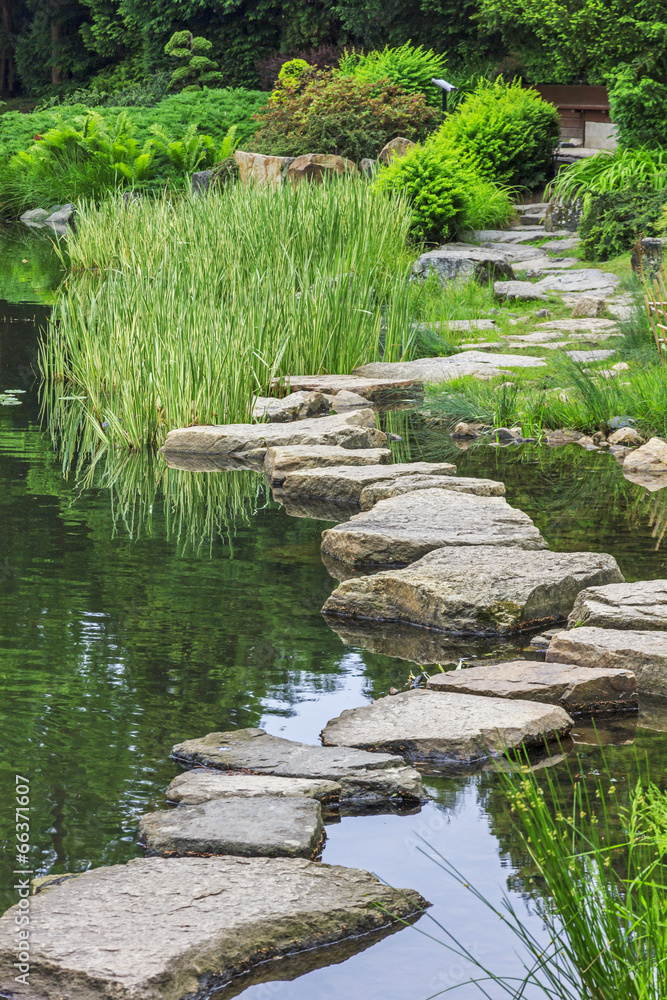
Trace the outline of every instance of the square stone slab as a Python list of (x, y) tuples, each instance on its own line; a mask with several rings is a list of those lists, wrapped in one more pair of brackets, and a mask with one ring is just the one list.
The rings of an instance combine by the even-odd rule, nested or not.
[(568, 620), (569, 628), (583, 625), (614, 629), (655, 630), (667, 630), (667, 580), (651, 580), (632, 583), (615, 583), (604, 586), (590, 586), (579, 593)]
[(637, 678), (638, 693), (667, 697), (667, 632), (591, 627), (585, 626), (558, 632), (551, 640), (546, 656), (547, 662), (564, 661), (589, 668), (623, 669), (633, 671)]
[(438, 463), (416, 462), (384, 465), (354, 467), (343, 465), (331, 468), (304, 469), (287, 475), (282, 486), (284, 497), (301, 497), (312, 496), (344, 503), (359, 503), (362, 490), (366, 487), (379, 482), (393, 481), (401, 477), (417, 474), (424, 476), (456, 476), (456, 466), (450, 463)]
[(145, 814), (139, 823), (139, 838), (149, 854), (173, 856), (222, 854), (252, 856), (314, 857), (321, 849), (325, 837), (320, 802), (307, 798), (266, 796), (261, 798), (236, 796), (214, 799), (199, 805), (186, 806)]
[[(298, 859), (217, 857), (136, 859), (127, 864), (90, 870), (41, 892), (30, 900), (31, 922), (30, 976), (28, 987), (15, 983), (16, 905), (0, 917), (0, 989), (10, 989), (17, 1000), (52, 1000), (65, 997), (80, 1000), (177, 1000), (204, 996), (255, 964), (295, 952), (313, 949), (374, 930), (395, 926), (395, 919), (408, 918), (429, 905), (419, 894), (409, 889), (389, 889), (368, 872)], [(323, 950), (335, 961), (335, 949)]]
[(433, 674), (426, 687), (435, 691), (453, 691), (467, 694), (527, 700), (559, 704), (570, 714), (638, 710), (637, 682), (633, 672), (626, 670), (599, 668), (588, 668), (565, 663), (520, 660), (494, 664), (485, 664), (465, 669)]
[(338, 800), (341, 788), (338, 782), (321, 779), (287, 778), (271, 775), (235, 774), (205, 769), (195, 769), (183, 773), (174, 778), (166, 791), (166, 797), (169, 801), (183, 805), (197, 805), (217, 798), (238, 797), (246, 797), (250, 798), (266, 796), (283, 797), (305, 797), (312, 798), (324, 803)]
[(401, 753), (412, 759), (437, 763), (451, 761), (469, 763), (521, 747), (544, 747), (545, 743), (567, 734), (574, 722), (561, 707), (541, 704), (535, 702), (440, 692), (419, 689), (392, 696), (387, 696), (360, 708), (347, 710), (327, 724), (321, 735), (324, 745), (347, 746)]
[(375, 466), (390, 463), (393, 454), (389, 448), (359, 449), (345, 448), (333, 445), (328, 446), (296, 445), (285, 447), (274, 447), (267, 450), (264, 461), (264, 470), (274, 485), (280, 485), (289, 474), (303, 469), (348, 466)]

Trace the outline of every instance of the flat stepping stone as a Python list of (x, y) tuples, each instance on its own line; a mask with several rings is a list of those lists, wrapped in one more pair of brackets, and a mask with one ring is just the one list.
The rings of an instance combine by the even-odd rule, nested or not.
[(537, 324), (537, 330), (552, 331), (557, 331), (564, 334), (573, 335), (582, 332), (591, 332), (600, 333), (607, 332), (611, 334), (619, 332), (619, 326), (617, 321), (603, 318), (596, 318), (579, 317), (556, 320), (551, 320)]
[(139, 822), (139, 838), (149, 854), (172, 856), (223, 854), (249, 856), (315, 857), (319, 852), (325, 839), (320, 802), (307, 798), (266, 796), (261, 799), (238, 796), (215, 799), (199, 804), (145, 814)]
[(266, 453), (264, 461), (264, 470), (273, 484), (281, 484), (290, 473), (303, 469), (348, 466), (376, 466), (390, 463), (393, 454), (389, 448), (354, 449), (331, 445), (325, 446), (295, 445), (269, 448)]
[(362, 490), (369, 485), (382, 482), (391, 482), (403, 476), (418, 474), (425, 476), (456, 476), (456, 466), (450, 463), (437, 463), (418, 462), (386, 465), (353, 467), (343, 466), (320, 469), (307, 469), (291, 473), (285, 478), (282, 489), (284, 497), (309, 496), (322, 498), (344, 503), (359, 503)]
[(528, 281), (513, 280), (509, 281), (496, 281), (493, 285), (493, 290), (495, 298), (500, 301), (547, 301), (547, 296), (537, 286)]
[(464, 235), (474, 241), (475, 243), (484, 244), (488, 243), (506, 245), (519, 244), (531, 241), (540, 238), (545, 232), (544, 227), (537, 225), (529, 227), (518, 227), (512, 230), (479, 230), (467, 232)]
[(411, 801), (420, 800), (423, 794), (420, 775), (399, 757), (382, 754), (367, 754), (350, 750), (336, 750), (295, 742), (269, 735), (260, 729), (245, 729), (236, 731), (209, 734), (201, 738), (186, 741), (173, 747), (172, 754), (182, 762), (226, 770), (243, 771), (258, 774), (331, 780), (341, 784), (341, 802), (378, 803), (405, 800)]
[(543, 258), (544, 254), (540, 248), (536, 247), (520, 245), (514, 239), (511, 243), (499, 241), (485, 241), (482, 245), (487, 248), (501, 251), (512, 264), (516, 269), (516, 261), (522, 261), (520, 262)]
[(541, 244), (540, 249), (555, 253), (566, 252), (576, 249), (580, 244), (580, 239), (577, 237), (571, 237), (567, 238), (553, 239)]
[(390, 374), (392, 370), (398, 370), (420, 380), (424, 384), (435, 384), (447, 381), (465, 374), (481, 374), (486, 378), (502, 372), (502, 368), (523, 367), (540, 367), (546, 365), (542, 359), (506, 354), (495, 354), (474, 350), (470, 350), (446, 357), (423, 358), (407, 362), (377, 362), (368, 364), (356, 370), (363, 374), (374, 375)]
[(561, 707), (526, 701), (437, 692), (419, 689), (393, 696), (384, 697), (368, 706), (347, 710), (327, 724), (321, 735), (324, 745), (349, 746), (403, 753), (414, 760), (436, 763), (454, 762), (469, 764), (511, 749), (539, 747), (568, 733), (574, 722)]
[(566, 293), (599, 292), (608, 295), (613, 294), (621, 279), (617, 276), (601, 270), (587, 268), (567, 271), (562, 274), (547, 277), (539, 282), (536, 287), (541, 291), (546, 291)]
[(370, 510), (354, 516), (347, 522), (323, 532), (322, 551), (329, 556), (355, 567), (405, 565), (413, 562), (435, 549), (446, 547), (513, 546), (523, 549), (546, 549), (546, 543), (530, 518), (522, 512), (513, 508), (501, 497), (481, 497), (440, 489), (431, 489), (412, 492), (381, 501)]
[(360, 495), (359, 502), (362, 510), (369, 510), (380, 501), (418, 490), (438, 488), (466, 494), (471, 494), (479, 496), (505, 496), (505, 485), (501, 482), (484, 479), (450, 476), (408, 475), (389, 482), (378, 482), (364, 488)]
[(594, 362), (608, 359), (616, 353), (615, 350), (574, 350), (565, 352), (569, 357), (578, 362)]
[(545, 256), (538, 259), (522, 262), (515, 262), (515, 268), (518, 270), (526, 270), (528, 279), (540, 278), (553, 272), (571, 268), (580, 263), (579, 258), (565, 257), (547, 257)]
[(167, 788), (166, 795), (167, 800), (182, 805), (198, 805), (215, 799), (233, 797), (245, 797), (250, 798), (270, 796), (283, 797), (311, 798), (323, 803), (339, 800), (341, 788), (339, 783), (320, 779), (287, 778), (271, 775), (235, 774), (209, 770), (191, 770), (178, 775)]
[(413, 274), (418, 278), (425, 278), (435, 274), (443, 284), (456, 280), (461, 281), (475, 280), (483, 284), (504, 278), (511, 279), (514, 275), (510, 261), (504, 252), (466, 244), (447, 244), (437, 249), (422, 254), (413, 266)]
[(284, 379), (275, 379), (275, 387), (287, 385), (293, 391), (314, 391), (335, 396), (342, 392), (351, 392), (373, 402), (395, 394), (400, 396), (408, 394), (420, 385), (414, 378), (369, 378), (357, 375), (332, 375), (298, 376), (294, 375)]
[(474, 319), (437, 321), (433, 323), (418, 323), (414, 324), (414, 328), (418, 331), (423, 332), (433, 331), (440, 332), (454, 331), (459, 332), (468, 332), (473, 330), (484, 331), (489, 331), (497, 329), (497, 325), (494, 320), (483, 318), (479, 319)]
[(315, 416), (329, 414), (329, 403), (323, 394), (318, 392), (301, 392), (292, 393), (284, 398), (262, 397), (256, 397), (253, 404), (253, 419), (258, 420), (266, 419), (271, 422), (288, 422)]
[[(308, 951), (374, 930), (395, 928), (396, 921), (417, 913), (429, 904), (412, 889), (390, 889), (368, 872), (298, 859), (220, 857), (194, 858), (174, 859), (152, 858), (86, 871), (31, 897), (30, 984), (24, 993), (15, 981), (17, 904), (0, 917), (0, 983), (10, 984), (17, 998), (76, 996), (82, 998), (112, 997), (116, 1000), (169, 1000), (208, 995), (212, 986), (223, 984), (255, 964), (300, 951)], [(335, 948), (323, 948), (320, 965), (341, 960)]]
[(667, 631), (646, 631), (583, 626), (558, 632), (551, 640), (546, 655), (547, 662), (565, 661), (587, 668), (623, 669), (631, 671), (637, 676), (637, 686), (639, 693), (667, 697)]
[(326, 615), (400, 622), (465, 635), (502, 634), (565, 619), (582, 588), (621, 580), (622, 576), (613, 557), (603, 553), (557, 553), (549, 551), (530, 551), (509, 547), (487, 545), (438, 549), (404, 569), (378, 573), (344, 581), (330, 596), (322, 609)]
[(570, 628), (582, 625), (614, 629), (655, 630), (667, 630), (667, 580), (651, 580), (632, 583), (616, 583), (605, 586), (590, 586), (578, 594), (568, 621)]
[(436, 674), (427, 682), (427, 689), (558, 704), (570, 714), (638, 710), (637, 684), (635, 674), (630, 670), (601, 668), (589, 668), (565, 663), (519, 660), (495, 664), (488, 664)]
[(203, 455), (208, 458), (220, 455), (242, 456), (251, 455), (263, 458), (268, 447), (299, 445), (343, 445), (348, 448), (362, 448), (385, 447), (387, 440), (386, 435), (376, 427), (376, 415), (371, 408), (332, 416), (306, 419), (284, 424), (276, 423), (213, 425), (203, 425), (177, 429), (170, 431), (162, 449), (162, 454), (188, 454)]

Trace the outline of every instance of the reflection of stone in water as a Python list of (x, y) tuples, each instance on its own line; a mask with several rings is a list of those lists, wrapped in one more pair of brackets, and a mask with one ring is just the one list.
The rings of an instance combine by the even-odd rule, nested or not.
[[(322, 563), (331, 577), (340, 582), (365, 576), (370, 576), (377, 572), (377, 567), (354, 567), (330, 556), (322, 551), (320, 553)], [(355, 506), (345, 520), (349, 520), (354, 514), (360, 512)], [(327, 505), (328, 501), (321, 501), (322, 505)], [(318, 505), (319, 501), (313, 501), (313, 505)], [(328, 621), (332, 628), (335, 627)], [(337, 523), (343, 523), (340, 519)]]
[(639, 727), (661, 732), (667, 732), (667, 698), (661, 698), (644, 695), (640, 695), (639, 706), (639, 715), (637, 721)]
[(213, 456), (172, 453), (162, 456), (169, 468), (185, 471), (194, 472), (259, 471), (263, 470), (264, 452), (261, 452), (261, 456), (253, 457), (251, 452), (243, 457), (231, 455), (223, 455)]
[(425, 777), (459, 777), (463, 774), (469, 776), (486, 772), (511, 771), (519, 772), (527, 767), (533, 772), (562, 763), (573, 749), (573, 741), (568, 737), (561, 737), (559, 741), (545, 744), (542, 749), (532, 748), (519, 752), (513, 760), (511, 756), (487, 758), (463, 765), (455, 762), (449, 762), (439, 765), (428, 762), (414, 762), (415, 768)]
[(591, 720), (576, 721), (570, 734), (575, 745), (608, 746), (620, 746), (632, 744), (635, 740), (637, 725), (637, 714), (625, 714), (612, 716), (605, 719), (600, 719), (595, 722)]
[(274, 489), (273, 494), (274, 501), (283, 505), (285, 513), (291, 517), (306, 518), (333, 522), (337, 524), (348, 521), (353, 515), (359, 513), (359, 505), (340, 504), (329, 500), (305, 497), (294, 498), (285, 496), (282, 490)]

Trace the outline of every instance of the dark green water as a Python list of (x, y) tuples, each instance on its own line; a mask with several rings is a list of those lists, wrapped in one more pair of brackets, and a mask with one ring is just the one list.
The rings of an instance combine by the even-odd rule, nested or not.
[[(65, 477), (40, 419), (35, 370), (37, 340), (47, 312), (42, 302), (58, 274), (57, 262), (43, 241), (5, 239), (0, 260), (0, 389), (26, 389), (22, 406), (0, 408), (0, 911), (13, 902), (13, 790), (16, 771), (31, 778), (32, 864), (37, 873), (75, 871), (136, 857), (136, 823), (142, 812), (164, 805), (163, 790), (178, 770), (168, 758), (174, 742), (214, 730), (261, 725), (270, 732), (315, 743), (326, 720), (402, 684), (412, 664), (394, 654), (401, 648), (377, 637), (358, 636), (348, 645), (324, 622), (319, 610), (335, 584), (318, 555), (323, 522), (290, 517), (268, 498), (260, 477), (192, 474), (165, 471), (161, 463), (138, 460), (101, 464), (93, 474)], [(324, 861), (368, 868), (393, 885), (417, 888), (434, 904), (432, 913), (460, 935), (471, 949), (499, 972), (517, 970), (511, 938), (468, 893), (448, 882), (419, 850), (422, 835), (497, 900), (505, 887), (540, 934), (522, 875), (523, 856), (492, 773), (462, 776), (429, 774), (425, 782), (434, 799), (417, 814), (346, 817), (328, 827)], [(386, 419), (406, 439), (395, 446), (399, 457), (456, 459), (461, 473), (503, 478), (510, 502), (530, 513), (554, 549), (595, 549), (614, 553), (628, 579), (666, 576), (665, 551), (657, 540), (667, 509), (624, 480), (612, 457), (576, 450), (474, 448), (460, 454), (444, 432), (398, 413)], [(277, 966), (265, 973), (266, 982), (238, 983), (220, 995), (244, 994), (247, 999), (419, 1000), (466, 979), (466, 970), (440, 946), (408, 928), (338, 963), (287, 980), (303, 967)], [(626, 744), (608, 747), (609, 759), (622, 787), (638, 750), (649, 754), (654, 777), (661, 778), (666, 737), (629, 720), (604, 727), (605, 738)], [(591, 773), (600, 765), (600, 750), (590, 746), (591, 728), (580, 724), (575, 735)], [(499, 651), (499, 645), (453, 647), (450, 658)], [(667, 731), (667, 713), (658, 706), (649, 721)], [(454, 995), (467, 1000), (479, 994), (469, 985)]]

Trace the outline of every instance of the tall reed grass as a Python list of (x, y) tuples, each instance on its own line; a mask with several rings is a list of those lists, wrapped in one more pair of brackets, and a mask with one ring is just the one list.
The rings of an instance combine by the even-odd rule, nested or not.
[(117, 196), (97, 207), (83, 205), (67, 249), (71, 272), (58, 295), (40, 357), (46, 408), (53, 431), (66, 437), (65, 448), (92, 447), (101, 442), (132, 448), (159, 445), (171, 427), (249, 420), (253, 394), (267, 392), (272, 380), (292, 374), (345, 373), (372, 359), (400, 360), (409, 353), (414, 335), (410, 322), (410, 265), (415, 256), (406, 249), (411, 210), (402, 196), (376, 195), (366, 183), (346, 180), (318, 186), (229, 188), (201, 199), (164, 197), (126, 202)]

